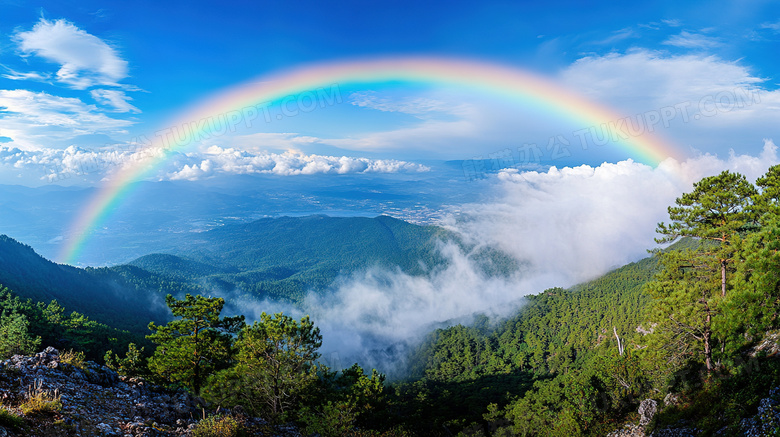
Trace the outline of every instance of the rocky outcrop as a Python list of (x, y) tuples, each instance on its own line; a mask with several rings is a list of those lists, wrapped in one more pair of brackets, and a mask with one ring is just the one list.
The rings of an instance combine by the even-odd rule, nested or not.
[(646, 426), (650, 424), (658, 409), (658, 402), (652, 399), (646, 399), (640, 403), (639, 407), (638, 412), (640, 418), (639, 423), (640, 426)]
[[(17, 356), (0, 363), (0, 401), (4, 409), (22, 418), (25, 424), (20, 427), (0, 427), (0, 436), (32, 435), (37, 436), (112, 436), (129, 437), (152, 436), (189, 436), (197, 423), (207, 409), (202, 400), (182, 391), (167, 390), (148, 384), (144, 379), (123, 377), (106, 367), (87, 361), (77, 367), (61, 360), (60, 352), (50, 347), (32, 356)], [(57, 411), (48, 413), (22, 413), (21, 407), (28, 399), (30, 391), (49, 394), (60, 398), (61, 404)], [(238, 414), (247, 428), (254, 429), (268, 425), (261, 419), (248, 417)], [(273, 432), (265, 435), (280, 434)]]
[(775, 435), (776, 431), (780, 428), (780, 386), (770, 390), (769, 397), (762, 399), (759, 403), (758, 411), (756, 415), (752, 417), (743, 419), (741, 425), (745, 436), (754, 437)]
[[(639, 424), (627, 424), (622, 428), (608, 434), (607, 437), (693, 437), (698, 435), (698, 431), (687, 427), (657, 429), (648, 435), (648, 428), (659, 409), (659, 405), (658, 401), (651, 399), (645, 399), (640, 404), (638, 410), (639, 420)], [(670, 405), (672, 401), (677, 401), (676, 395), (666, 397), (664, 401), (665, 405)]]
[(607, 437), (646, 437), (646, 435), (643, 427), (633, 424), (627, 424), (622, 428), (607, 434)]
[(756, 357), (759, 353), (763, 353), (767, 356), (777, 356), (780, 351), (780, 331), (769, 331), (765, 333), (764, 337), (760, 343), (752, 348), (748, 353), (748, 357)]

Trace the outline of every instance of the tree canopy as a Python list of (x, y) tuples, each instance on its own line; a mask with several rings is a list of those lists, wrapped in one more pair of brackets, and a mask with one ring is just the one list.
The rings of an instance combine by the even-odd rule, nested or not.
[(151, 321), (148, 328), (154, 332), (146, 337), (158, 345), (154, 354), (149, 360), (149, 369), (159, 376), (181, 384), (199, 394), (202, 384), (209, 375), (228, 366), (232, 355), (232, 335), (238, 332), (244, 324), (244, 316), (220, 318), (225, 299), (187, 295), (184, 299), (179, 300), (170, 295), (166, 296), (166, 303), (175, 317), (180, 318), (160, 327)]

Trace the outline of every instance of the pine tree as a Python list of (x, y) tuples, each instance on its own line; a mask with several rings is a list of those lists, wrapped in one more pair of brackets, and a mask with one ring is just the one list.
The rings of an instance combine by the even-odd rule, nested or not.
[(172, 321), (164, 326), (158, 326), (151, 322), (148, 327), (154, 333), (146, 337), (159, 345), (154, 354), (149, 360), (149, 369), (161, 378), (180, 383), (198, 394), (203, 383), (210, 374), (228, 366), (232, 353), (232, 335), (238, 332), (244, 325), (244, 316), (219, 318), (224, 305), (224, 299), (198, 296), (187, 294), (183, 300), (178, 300), (169, 294), (165, 299), (174, 316), (181, 319)]
[(718, 175), (705, 178), (694, 184), (694, 190), (675, 200), (676, 205), (668, 208), (671, 224), (659, 223), (656, 231), (664, 237), (657, 239), (659, 243), (673, 242), (682, 237), (689, 237), (715, 244), (704, 244), (708, 254), (717, 258), (720, 266), (721, 280), (721, 293), (724, 298), (727, 291), (727, 271), (734, 255), (733, 242), (739, 232), (754, 221), (755, 215), (752, 206), (752, 200), (758, 194), (754, 186), (747, 181), (743, 175), (725, 171)]
[(755, 214), (759, 217), (759, 221), (763, 223), (772, 216), (780, 216), (780, 165), (776, 165), (769, 168), (766, 174), (756, 180), (756, 185), (761, 191), (759, 195), (755, 196), (753, 209)]
[(713, 319), (718, 313), (720, 304), (723, 298), (719, 292), (719, 276), (720, 264), (717, 259), (709, 256), (700, 248), (662, 252), (658, 254), (661, 269), (654, 280), (647, 284), (646, 291), (654, 299), (650, 317), (656, 324), (653, 335), (649, 338), (651, 349), (663, 355), (666, 361), (674, 366), (683, 366), (686, 362), (702, 357), (708, 371), (712, 371), (714, 367), (713, 352), (715, 340), (713, 336)]
[(318, 350), (322, 343), (322, 337), (307, 315), (298, 321), (281, 313), (270, 315), (262, 313), (259, 321), (243, 329), (236, 343), (238, 352), (235, 366), (215, 376), (204, 391), (204, 395), (211, 401), (224, 405), (240, 404), (254, 414), (260, 414), (273, 420), (283, 418), (298, 402), (307, 389), (317, 380), (317, 367), (315, 363), (319, 356)]

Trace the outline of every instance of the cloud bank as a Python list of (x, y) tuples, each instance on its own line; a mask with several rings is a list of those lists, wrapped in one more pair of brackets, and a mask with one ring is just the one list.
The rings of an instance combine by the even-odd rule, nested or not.
[(725, 158), (705, 154), (680, 162), (670, 159), (655, 168), (628, 160), (596, 166), (551, 168), (546, 172), (507, 170), (497, 175), (490, 202), (462, 206), (462, 214), (452, 217), (446, 226), (476, 245), (497, 247), (523, 264), (521, 270), (510, 277), (493, 277), (485, 275), (473, 256), (452, 245), (442, 244), (441, 252), (450, 262), (447, 267), (434, 270), (428, 277), (414, 277), (401, 272), (373, 269), (338, 280), (331, 295), (309, 294), (304, 309), (324, 332), (324, 357), (338, 357), (346, 366), (356, 361), (393, 373), (403, 369), (405, 353), (433, 328), (457, 321), (468, 321), (472, 314), (481, 313), (502, 317), (510, 314), (521, 305), (523, 296), (552, 287), (568, 287), (594, 278), (622, 265), (648, 256), (647, 249), (653, 249), (656, 223), (668, 220), (666, 209), (677, 197), (691, 190), (694, 182), (727, 169), (740, 172), (753, 181), (779, 160), (775, 144), (767, 139), (759, 156), (731, 154)]
[(290, 151), (282, 153), (256, 153), (230, 148), (224, 149), (218, 146), (211, 146), (202, 154), (187, 155), (171, 164), (181, 169), (166, 174), (166, 178), (172, 180), (198, 180), (218, 174), (272, 174), (285, 176), (323, 174), (388, 173), (424, 172), (430, 170), (426, 166), (404, 161), (342, 156), (329, 156)]
[[(430, 171), (427, 166), (411, 162), (388, 159), (373, 159), (362, 157), (316, 155), (293, 151), (281, 153), (255, 152), (212, 146), (204, 150), (176, 156), (159, 171), (155, 178), (159, 180), (202, 180), (219, 175), (240, 174), (270, 174), (282, 176), (325, 174), (415, 173)], [(59, 183), (80, 182), (86, 177), (92, 180), (98, 180), (123, 167), (149, 157), (149, 153), (163, 153), (153, 150), (112, 147), (90, 150), (72, 146), (65, 149), (53, 149), (23, 150), (10, 146), (0, 145), (0, 174), (21, 174), (28, 180)]]

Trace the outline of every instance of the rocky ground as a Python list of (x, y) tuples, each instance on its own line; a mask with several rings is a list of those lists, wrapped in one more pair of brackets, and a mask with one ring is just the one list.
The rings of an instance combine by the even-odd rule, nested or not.
[[(765, 398), (760, 401), (757, 414), (751, 417), (746, 418), (741, 421), (741, 433), (737, 434), (747, 437), (765, 437), (776, 436), (780, 430), (780, 386), (770, 390), (769, 397)], [(652, 407), (652, 415), (642, 409), (647, 403), (656, 401), (647, 400), (642, 402), (639, 412), (640, 424), (627, 424), (622, 428), (609, 434), (607, 437), (694, 437), (702, 434), (695, 429), (685, 427), (657, 430), (647, 435), (646, 426), (650, 424), (657, 408)], [(726, 435), (726, 429), (720, 431), (717, 435)]]
[[(106, 367), (88, 361), (69, 364), (56, 349), (50, 347), (32, 356), (15, 356), (0, 364), (0, 436), (115, 436), (128, 437), (151, 436), (190, 436), (204, 414), (210, 414), (203, 401), (182, 391), (172, 391), (149, 385), (144, 379), (123, 377)], [(269, 435), (291, 436), (299, 434), (292, 428), (270, 427), (263, 419), (246, 417), (241, 411), (222, 411), (223, 415), (228, 413), (253, 435)], [(37, 404), (30, 400), (43, 400)], [(49, 405), (46, 400), (54, 400)]]

